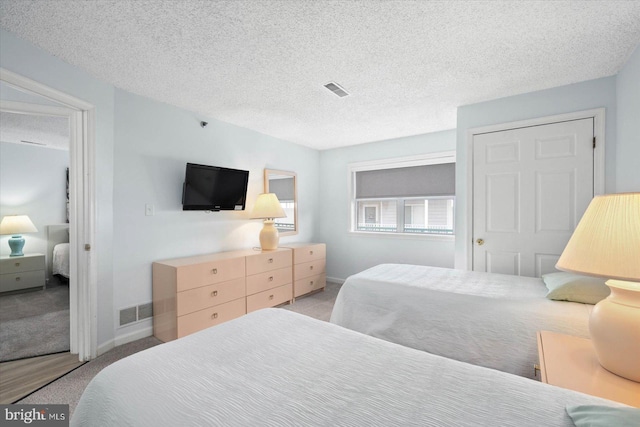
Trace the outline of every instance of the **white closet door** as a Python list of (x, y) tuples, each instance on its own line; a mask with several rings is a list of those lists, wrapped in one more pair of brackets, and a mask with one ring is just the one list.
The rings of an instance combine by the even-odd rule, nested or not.
[(473, 192), (473, 234), (474, 238), (473, 270), (536, 277), (555, 270), (555, 264), (585, 210), (593, 196), (593, 143), (594, 131), (593, 118), (590, 118), (475, 135), (473, 139)]

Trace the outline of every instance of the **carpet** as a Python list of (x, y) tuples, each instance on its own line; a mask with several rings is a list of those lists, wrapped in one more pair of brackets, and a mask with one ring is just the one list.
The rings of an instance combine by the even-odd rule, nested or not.
[(66, 351), (70, 351), (70, 328), (69, 309), (12, 320), (7, 320), (0, 322), (0, 362)]

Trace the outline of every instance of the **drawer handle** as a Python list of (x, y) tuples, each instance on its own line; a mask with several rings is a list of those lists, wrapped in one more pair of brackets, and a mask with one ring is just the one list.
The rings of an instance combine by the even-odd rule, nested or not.
[(211, 319), (217, 319), (218, 317), (218, 313), (213, 313), (211, 317)]
[(15, 265), (15, 267), (19, 267), (20, 266), (20, 262), (16, 262)]
[(217, 274), (218, 271), (217, 268), (213, 268), (215, 269), (212, 269), (212, 274)]
[(216, 297), (218, 295), (218, 291), (216, 289), (215, 291), (211, 292), (211, 297)]
[(270, 282), (274, 280), (274, 277), (272, 276), (270, 276), (268, 280), (270, 281)]
[(311, 255), (313, 255), (313, 250), (310, 250), (309, 253)]
[(312, 269), (313, 271), (314, 266), (313, 268), (313, 265), (309, 267), (311, 271)]
[(15, 279), (16, 281), (20, 281), (22, 279), (20, 277), (16, 277)]
[(312, 285), (313, 287), (314, 281), (310, 281), (309, 285), (310, 284), (311, 287)]
[(269, 296), (269, 300), (273, 300), (274, 299), (274, 295), (273, 294)]
[(268, 261), (268, 263), (273, 263), (273, 258), (269, 258)]

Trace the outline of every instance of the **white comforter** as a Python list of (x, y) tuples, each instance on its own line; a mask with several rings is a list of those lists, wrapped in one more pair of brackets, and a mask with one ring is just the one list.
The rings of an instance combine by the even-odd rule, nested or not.
[(483, 273), (433, 267), (384, 263), (349, 277), (342, 286), (332, 312), (331, 322), (376, 337), (435, 354), (531, 378), (534, 378), (534, 364), (538, 362), (536, 332), (540, 330), (554, 331), (588, 338), (588, 317), (593, 306), (569, 302), (551, 301), (544, 297), (547, 291), (542, 279), (507, 275)]
[(265, 309), (136, 354), (108, 366), (95, 377), (84, 392), (72, 417), (71, 426), (275, 426), (568, 426), (574, 426), (565, 412), (565, 405), (588, 404), (622, 405), (503, 373), (443, 358), (380, 340), (282, 309)]
[(69, 243), (62, 243), (54, 246), (52, 258), (52, 273), (61, 275), (68, 279), (69, 277), (70, 264)]

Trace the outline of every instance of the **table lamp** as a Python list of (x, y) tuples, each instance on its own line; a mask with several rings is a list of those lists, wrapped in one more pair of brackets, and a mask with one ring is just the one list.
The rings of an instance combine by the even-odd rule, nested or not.
[(606, 284), (611, 290), (610, 295), (595, 305), (589, 319), (589, 328), (592, 341), (599, 362), (606, 370), (623, 377), (640, 383), (640, 193), (621, 193), (594, 197), (589, 205), (562, 254), (556, 266), (560, 270), (607, 278)]
[(274, 250), (278, 248), (279, 237), (277, 228), (274, 225), (274, 219), (286, 217), (286, 215), (277, 197), (274, 193), (265, 193), (259, 195), (257, 199), (251, 215), (251, 219), (264, 219), (264, 225), (260, 233), (260, 242), (262, 250)]
[(22, 250), (26, 240), (20, 235), (24, 233), (37, 232), (38, 230), (27, 215), (8, 215), (4, 217), (0, 223), (0, 235), (12, 235), (8, 242), (11, 249), (11, 257), (23, 256), (24, 255)]

